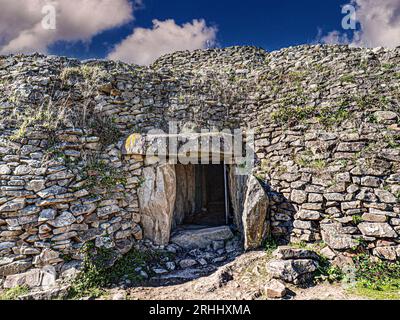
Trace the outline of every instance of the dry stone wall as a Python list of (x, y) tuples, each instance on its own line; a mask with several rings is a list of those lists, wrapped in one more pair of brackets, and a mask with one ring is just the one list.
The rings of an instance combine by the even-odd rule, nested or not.
[(169, 121), (176, 121), (182, 130), (238, 128), (255, 130), (257, 159), (254, 174), (262, 183), (269, 196), (267, 217), (272, 235), (282, 243), (304, 241), (324, 241), (335, 252), (364, 248), (385, 259), (394, 260), (400, 258), (400, 119), (399, 109), (400, 87), (400, 49), (359, 49), (342, 46), (322, 46), (318, 45), (289, 48), (270, 53), (251, 47), (238, 47), (190, 52), (180, 52), (163, 57), (147, 68), (110, 61), (79, 61), (60, 57), (36, 55), (0, 56), (0, 278), (32, 269), (53, 266), (55, 273), (62, 273), (82, 258), (79, 250), (87, 241), (95, 241), (96, 246), (113, 248), (121, 255), (143, 238), (143, 224), (137, 191), (146, 182), (142, 171), (149, 166), (143, 158), (122, 153), (125, 140), (132, 133), (145, 133), (152, 129), (168, 130)]

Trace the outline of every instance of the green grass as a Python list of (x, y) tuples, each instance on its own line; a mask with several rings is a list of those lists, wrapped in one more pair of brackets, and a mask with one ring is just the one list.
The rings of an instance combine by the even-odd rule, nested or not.
[(392, 63), (385, 63), (381, 65), (382, 69), (386, 71), (392, 70), (392, 69), (396, 67), (396, 65)]
[(349, 289), (352, 293), (371, 299), (382, 300), (400, 299), (400, 261), (392, 262), (381, 260), (376, 258), (372, 258), (366, 254), (361, 254), (353, 259), (355, 264), (355, 284), (353, 288)]
[(355, 98), (356, 105), (357, 105), (359, 109), (364, 110), (365, 110), (371, 107), (376, 102), (374, 98), (371, 96), (364, 95)]
[(300, 122), (312, 116), (315, 111), (315, 107), (307, 106), (303, 106), (305, 107), (294, 107), (282, 108), (278, 110), (271, 113), (271, 119), (275, 122), (282, 124), (284, 124), (290, 122)]
[(372, 260), (370, 256), (363, 254), (354, 258), (356, 269), (356, 277), (357, 281), (362, 287), (374, 290), (381, 290), (390, 288), (400, 290), (400, 261), (394, 262), (390, 262), (382, 260)]
[(331, 127), (341, 123), (350, 118), (350, 114), (348, 110), (343, 107), (339, 107), (341, 108), (324, 108), (322, 109), (317, 117), (318, 121), (324, 126), (327, 127)]
[(319, 172), (326, 168), (328, 163), (324, 160), (320, 159), (313, 159), (314, 155), (311, 150), (308, 150), (302, 154), (295, 156), (294, 159), (295, 163), (304, 168), (310, 168), (315, 170)]
[(308, 248), (308, 244), (304, 241), (299, 241), (301, 242), (291, 244), (291, 245), (293, 248), (302, 249), (306, 249)]
[(19, 298), (21, 296), (25, 295), (29, 293), (29, 288), (26, 286), (19, 286), (9, 289), (7, 289), (3, 292), (0, 295), (0, 300), (15, 300)]
[(361, 215), (356, 215), (352, 216), (353, 223), (356, 225), (357, 225), (363, 222), (364, 221)]
[(380, 290), (376, 290), (368, 288), (366, 288), (360, 285), (359, 285), (355, 288), (350, 290), (351, 293), (367, 298), (375, 300), (400, 300), (400, 289), (392, 288), (391, 287), (383, 288)]
[(63, 105), (58, 108), (51, 101), (41, 105), (36, 108), (29, 108), (22, 113), (17, 115), (17, 123), (19, 123), (19, 128), (15, 130), (14, 134), (9, 139), (13, 141), (18, 140), (24, 138), (29, 127), (40, 127), (43, 131), (51, 132), (55, 130), (63, 123), (65, 116), (65, 110)]
[(279, 124), (295, 124), (302, 123), (314, 117), (322, 126), (327, 127), (332, 127), (341, 123), (346, 120), (350, 118), (350, 113), (345, 106), (336, 107), (332, 106), (320, 107), (322, 106), (300, 106), (296, 107), (286, 106), (279, 109), (271, 113), (271, 120)]
[(265, 240), (264, 244), (264, 248), (268, 255), (272, 255), (273, 251), (274, 251), (278, 248), (278, 244), (276, 240), (271, 236), (270, 236)]
[(150, 276), (154, 275), (149, 266), (152, 264), (161, 264), (163, 256), (167, 256), (167, 254), (162, 255), (160, 252), (151, 250), (145, 251), (141, 251), (133, 249), (110, 266), (110, 262), (115, 258), (115, 253), (112, 249), (95, 248), (93, 243), (87, 243), (82, 250), (84, 255), (83, 266), (83, 270), (73, 282), (68, 294), (68, 299), (79, 299), (83, 297), (97, 298), (106, 295), (106, 289), (113, 284), (118, 283), (122, 280), (129, 280), (133, 283), (141, 283), (144, 279), (142, 275), (135, 269), (140, 268), (146, 272)]
[(392, 134), (390, 135), (388, 134), (384, 136), (384, 140), (388, 145), (389, 148), (396, 148), (400, 147), (400, 134)]
[(355, 76), (350, 74), (349, 75), (345, 75), (340, 78), (340, 81), (343, 83), (355, 83), (356, 81)]
[(321, 282), (326, 281), (330, 283), (333, 283), (338, 282), (344, 279), (344, 274), (342, 270), (338, 267), (337, 266), (333, 266), (329, 261), (329, 260), (324, 257), (320, 256), (320, 261), (318, 266), (317, 273), (315, 279), (316, 282)]
[[(347, 273), (344, 269), (342, 270), (338, 267), (332, 265), (328, 259), (320, 255), (320, 262), (315, 279), (316, 283), (326, 281), (330, 283), (347, 282), (352, 285), (347, 288), (349, 293), (375, 300), (400, 300), (400, 261), (395, 262), (391, 262), (372, 257), (364, 253), (353, 258), (354, 264), (351, 268), (353, 270), (352, 275), (349, 279)], [(303, 248), (304, 246), (300, 244), (298, 247)], [(308, 245), (307, 249), (312, 250)], [(314, 250), (317, 252), (320, 250)]]

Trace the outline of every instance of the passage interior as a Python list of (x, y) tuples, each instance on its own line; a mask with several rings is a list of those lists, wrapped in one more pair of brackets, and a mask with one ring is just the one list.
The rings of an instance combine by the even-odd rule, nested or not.
[(225, 194), (224, 164), (216, 165), (212, 164), (208, 165), (186, 165), (178, 164), (176, 167), (176, 199), (174, 215), (174, 226), (185, 225), (195, 225), (211, 227), (226, 225)]

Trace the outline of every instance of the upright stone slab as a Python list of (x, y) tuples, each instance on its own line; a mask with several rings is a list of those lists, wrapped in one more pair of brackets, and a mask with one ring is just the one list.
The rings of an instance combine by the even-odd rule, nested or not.
[(141, 224), (143, 228), (145, 237), (153, 241), (159, 245), (163, 245), (169, 243), (176, 193), (176, 178), (174, 166), (168, 164), (155, 167), (147, 167), (143, 169), (144, 182), (138, 190), (138, 197), (140, 206), (141, 218)]
[(268, 197), (262, 186), (254, 176), (250, 176), (247, 183), (247, 188), (243, 211), (242, 218), (244, 237), (244, 247), (246, 250), (258, 248), (262, 243), (266, 236), (268, 230), (267, 213), (269, 201)]

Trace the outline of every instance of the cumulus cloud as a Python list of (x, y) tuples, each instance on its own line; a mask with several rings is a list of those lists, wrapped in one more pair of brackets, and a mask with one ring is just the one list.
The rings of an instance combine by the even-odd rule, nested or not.
[(372, 47), (382, 46), (392, 48), (400, 45), (400, 0), (351, 0), (351, 4), (355, 6), (356, 10), (356, 17), (357, 21), (360, 25), (360, 30), (354, 31), (352, 37), (348, 37), (345, 33), (338, 31), (333, 31), (324, 36), (319, 38), (320, 42), (325, 43), (336, 43), (340, 44), (347, 43), (353, 46)]
[(356, 33), (353, 40), (354, 44), (361, 46), (374, 47), (378, 46), (395, 47), (400, 45), (400, 0), (383, 0), (379, 1), (373, 0), (353, 0), (353, 4), (357, 4), (357, 18), (361, 25), (362, 30)]
[(319, 37), (320, 41), (321, 42), (325, 44), (348, 44), (351, 42), (347, 34), (339, 33), (341, 32), (334, 30), (336, 31), (329, 32), (327, 35)]
[[(55, 1), (47, 0), (0, 0), (0, 53), (4, 54), (11, 53), (24, 53), (36, 51), (42, 52), (46, 52), (49, 45), (57, 41), (87, 41), (97, 34), (111, 28), (117, 27), (132, 20), (133, 18), (133, 11), (135, 7), (127, 0), (59, 0)], [(45, 5), (54, 5), (56, 12), (56, 28), (53, 30), (43, 28), (42, 21), (45, 16), (42, 10)]]
[(114, 60), (119, 60), (130, 63), (134, 63), (142, 65), (149, 65), (160, 56), (180, 50), (192, 50), (204, 48), (215, 43), (217, 28), (207, 26), (205, 20), (194, 20), (190, 23), (186, 23), (181, 26), (176, 24), (174, 20), (170, 19), (165, 21), (153, 20), (153, 26), (151, 29), (141, 28), (135, 28), (132, 34), (115, 47), (113, 51), (109, 54), (108, 58)]

